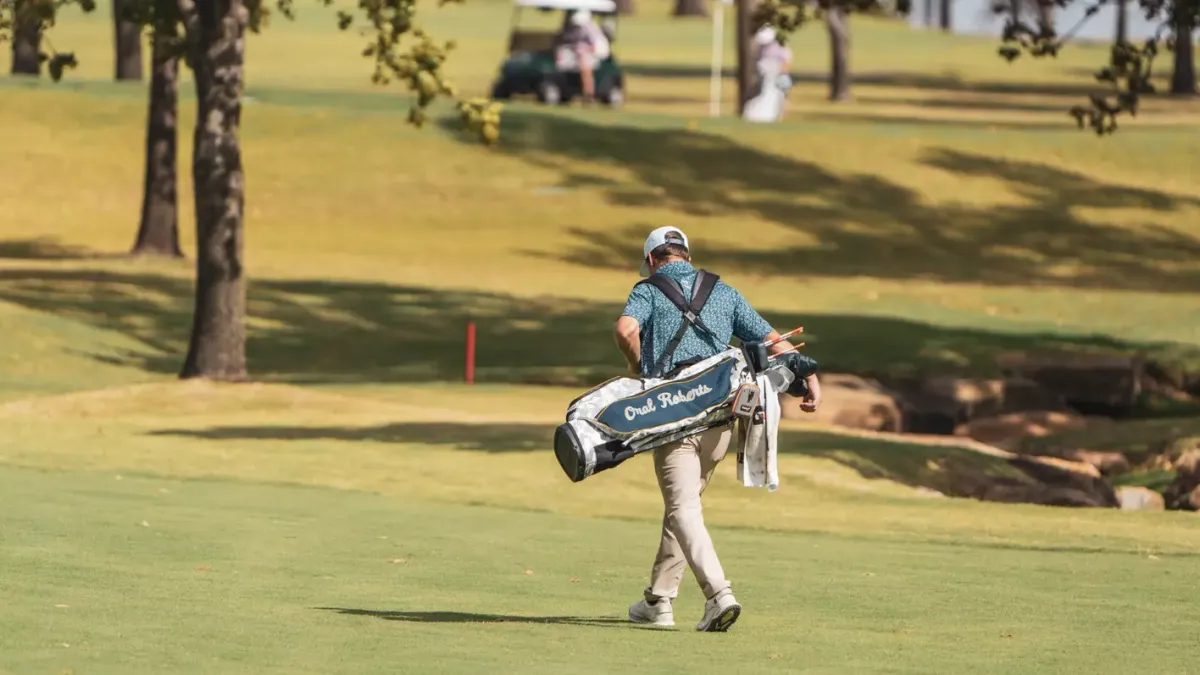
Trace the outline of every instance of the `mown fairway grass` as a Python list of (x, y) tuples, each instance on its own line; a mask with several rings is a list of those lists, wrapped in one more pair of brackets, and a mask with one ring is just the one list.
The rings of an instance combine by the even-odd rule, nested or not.
[[(727, 565), (737, 573), (746, 615), (731, 634), (660, 633), (632, 628), (620, 622), (624, 603), (636, 597), (656, 530), (653, 522), (583, 519), (552, 513), (444, 505), (341, 491), (75, 473), (0, 472), (5, 517), (1, 555), (7, 629), (0, 636), (0, 667), (11, 673), (480, 673), (686, 673), (736, 669), (741, 672), (1035, 673), (1122, 672), (1141, 667), (1172, 673), (1189, 672), (1192, 631), (1184, 616), (1192, 605), (1182, 589), (1195, 574), (1195, 557), (1071, 550), (1068, 537), (1058, 549), (893, 542), (864, 536), (715, 530)], [(690, 587), (677, 606), (680, 623), (695, 621), (701, 602)]]
[[(645, 230), (672, 221), (693, 235), (698, 260), (741, 288), (780, 328), (805, 324), (808, 347), (829, 369), (989, 372), (996, 352), (1032, 347), (1139, 349), (1185, 362), (1200, 352), (1200, 193), (1192, 176), (1200, 146), (1193, 105), (1157, 99), (1119, 135), (1102, 141), (1073, 129), (1064, 115), (1101, 52), (1069, 49), (1058, 62), (1003, 65), (991, 42), (917, 33), (856, 18), (857, 102), (833, 107), (820, 101), (825, 38), (813, 30), (796, 45), (803, 77), (786, 124), (766, 129), (706, 118), (708, 23), (668, 21), (666, 5), (648, 2), (622, 29), (621, 54), (631, 73), (628, 112), (509, 106), (499, 148), (479, 149), (443, 122), (418, 131), (403, 124), (404, 96), (370, 88), (357, 37), (332, 31), (332, 13), (313, 7), (251, 39), (245, 129), (251, 373), (262, 382), (235, 386), (174, 382), (189, 328), (192, 263), (109, 258), (131, 245), (140, 193), (143, 88), (108, 83), (108, 7), (55, 28), (55, 46), (77, 51), (83, 64), (61, 85), (0, 81), (0, 484), (0, 673), (373, 673), (881, 672), (944, 673), (1188, 672), (1194, 651), (1186, 617), (1200, 534), (1193, 516), (1004, 506), (927, 496), (937, 482), (928, 460), (950, 454), (990, 462), (962, 447), (921, 445), (789, 424), (777, 494), (740, 488), (725, 465), (705, 500), (721, 553), (748, 611), (729, 636), (691, 636), (702, 603), (688, 576), (673, 635), (634, 630), (618, 621), (646, 581), (661, 507), (646, 457), (576, 486), (563, 477), (548, 449), (552, 429), (579, 388), (621, 370), (608, 332), (631, 282)], [(430, 31), (461, 43), (451, 69), (467, 93), (486, 92), (503, 43), (507, 4), (474, 2), (430, 14)], [(180, 186), (184, 249), (192, 256), (188, 139), (193, 112), (185, 89)], [(463, 328), (480, 324), (479, 387), (460, 387)]]

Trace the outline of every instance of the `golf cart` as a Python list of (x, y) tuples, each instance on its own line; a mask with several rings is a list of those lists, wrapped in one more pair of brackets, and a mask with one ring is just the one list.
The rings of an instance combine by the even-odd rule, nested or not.
[[(575, 12), (583, 10), (590, 12), (611, 43), (615, 41), (616, 7), (614, 0), (516, 0), (506, 58), (493, 85), (491, 98), (504, 101), (516, 95), (534, 94), (540, 102), (548, 104), (565, 104), (583, 92), (583, 82), (577, 65), (564, 67), (558, 61), (558, 49), (561, 38)], [(595, 64), (593, 71), (594, 94), (597, 100), (611, 107), (618, 107), (624, 102), (624, 79), (622, 70), (611, 53)], [(541, 29), (523, 30), (519, 27), (522, 10), (531, 8), (541, 13), (563, 12), (562, 29), (557, 31)]]

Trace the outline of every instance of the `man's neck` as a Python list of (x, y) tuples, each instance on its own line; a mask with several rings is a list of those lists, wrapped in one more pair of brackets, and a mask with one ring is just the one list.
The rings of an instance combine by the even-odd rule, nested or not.
[(660, 264), (656, 271), (661, 270), (673, 264), (677, 263), (681, 263), (690, 264), (690, 261), (683, 258), (673, 257)]

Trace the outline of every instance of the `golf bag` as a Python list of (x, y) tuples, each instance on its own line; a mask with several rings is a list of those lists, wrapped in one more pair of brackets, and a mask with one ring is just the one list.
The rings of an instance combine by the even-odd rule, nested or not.
[(675, 378), (616, 378), (594, 388), (572, 402), (567, 411), (566, 422), (555, 428), (554, 447), (559, 464), (572, 481), (577, 482), (593, 474), (615, 467), (634, 455), (683, 437), (729, 422), (732, 417), (730, 402), (740, 386), (750, 379), (741, 350), (731, 349), (684, 368)]
[[(805, 376), (816, 370), (816, 363), (794, 351), (768, 360), (766, 347), (759, 343), (748, 343), (740, 348), (730, 347), (710, 357), (695, 362), (679, 364), (672, 372), (662, 373), (689, 326), (695, 326), (713, 335), (698, 316), (717, 280), (716, 275), (699, 270), (691, 300), (686, 300), (681, 288), (666, 276), (654, 275), (642, 282), (657, 286), (683, 313), (684, 320), (647, 378), (624, 377), (612, 379), (584, 393), (569, 404), (565, 422), (554, 430), (554, 451), (561, 468), (574, 483), (617, 466), (636, 454), (709, 429), (733, 423), (736, 408), (752, 389), (756, 396), (769, 394), (759, 386), (760, 375), (769, 375), (771, 394), (782, 391), (801, 396), (806, 394)], [(740, 414), (749, 414), (756, 406), (752, 405)]]

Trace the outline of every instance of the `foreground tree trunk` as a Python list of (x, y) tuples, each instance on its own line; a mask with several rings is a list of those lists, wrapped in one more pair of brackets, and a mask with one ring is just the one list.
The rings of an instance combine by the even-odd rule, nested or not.
[(1044, 34), (1048, 34), (1054, 30), (1054, 7), (1053, 0), (1034, 0), (1037, 4), (1038, 28)]
[(1117, 6), (1116, 27), (1116, 35), (1115, 40), (1119, 45), (1128, 42), (1128, 0), (1118, 0)]
[(831, 53), (830, 87), (829, 100), (834, 101), (849, 100), (851, 86), (849, 66), (850, 36), (848, 23), (849, 17), (843, 6), (839, 5), (832, 8), (826, 12), (826, 20), (829, 37)]
[(245, 341), (245, 284), (243, 252), (244, 179), (238, 134), (244, 73), (244, 46), (248, 13), (243, 0), (198, 0), (194, 20), (188, 20), (198, 104), (193, 167), (197, 236), (197, 277), (192, 333), (181, 377), (203, 377), (222, 380), (242, 380), (246, 374)]
[(1197, 96), (1197, 76), (1195, 67), (1193, 43), (1193, 33), (1195, 29), (1192, 16), (1189, 11), (1181, 11), (1176, 22), (1175, 31), (1176, 39), (1175, 43), (1174, 66), (1171, 83), (1171, 93), (1175, 95), (1188, 96)]
[(688, 16), (704, 17), (708, 16), (707, 4), (707, 0), (676, 0), (674, 4), (672, 15), (677, 17)]
[[(146, 136), (143, 198), (138, 235), (132, 250), (133, 254), (144, 254), (183, 257), (179, 243), (177, 193), (177, 140), (178, 58), (168, 47), (166, 38), (174, 36), (174, 26), (165, 20), (155, 26)], [(175, 0), (156, 0), (156, 11), (164, 5), (170, 5)]]
[(952, 8), (953, 0), (941, 0), (940, 5), (939, 22), (941, 30), (948, 32), (951, 31), (952, 25)]
[(41, 70), (41, 63), (39, 57), (41, 33), (41, 26), (39, 21), (31, 15), (33, 11), (30, 0), (18, 0), (15, 4), (13, 12), (11, 74), (40, 76)]
[(127, 0), (113, 0), (112, 4), (114, 25), (114, 71), (115, 79), (119, 81), (140, 81), (143, 77), (143, 71), (140, 28), (137, 24), (123, 19), (124, 8)]

